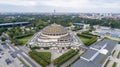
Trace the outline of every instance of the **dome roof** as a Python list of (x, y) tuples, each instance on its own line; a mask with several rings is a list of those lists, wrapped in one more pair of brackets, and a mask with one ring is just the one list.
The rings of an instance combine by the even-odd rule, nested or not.
[(53, 34), (59, 34), (57, 35), (62, 34), (66, 34), (67, 32), (67, 30), (63, 27), (60, 25), (58, 25), (54, 23), (54, 24), (51, 25), (44, 28), (42, 31), (43, 34), (49, 34), (53, 35), (51, 34), (55, 35)]

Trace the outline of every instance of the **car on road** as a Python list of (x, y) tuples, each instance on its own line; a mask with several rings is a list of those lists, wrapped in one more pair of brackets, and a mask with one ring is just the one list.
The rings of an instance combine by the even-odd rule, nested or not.
[(10, 53), (10, 54), (14, 52), (10, 50), (7, 52)]
[(2, 55), (4, 55), (3, 51), (1, 54)]
[(3, 51), (1, 48), (0, 51)]
[(12, 62), (8, 57), (5, 61), (8, 65), (12, 63)]
[(17, 56), (17, 53), (13, 52), (12, 54), (11, 52), (11, 56), (14, 58), (18, 57)]

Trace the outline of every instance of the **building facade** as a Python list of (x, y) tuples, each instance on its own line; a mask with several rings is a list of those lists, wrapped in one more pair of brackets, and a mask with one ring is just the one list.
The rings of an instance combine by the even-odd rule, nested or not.
[(76, 35), (71, 32), (70, 33), (67, 29), (60, 25), (53, 23), (55, 24), (52, 24), (39, 31), (40, 32), (36, 33), (28, 43), (29, 45), (33, 46), (48, 47), (69, 47), (70, 46), (77, 47), (81, 44), (79, 40), (75, 37)]

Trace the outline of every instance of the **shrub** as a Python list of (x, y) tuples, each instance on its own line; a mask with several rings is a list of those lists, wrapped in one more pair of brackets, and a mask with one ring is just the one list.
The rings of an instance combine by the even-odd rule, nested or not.
[(46, 62), (49, 64), (50, 64), (51, 60), (51, 53), (49, 52), (36, 52), (36, 56), (37, 55), (41, 58)]
[(36, 46), (34, 47), (29, 47), (33, 50), (43, 48), (47, 50), (51, 47), (42, 47)]
[(117, 63), (115, 61), (112, 66), (112, 67), (116, 67), (117, 65)]
[(92, 34), (87, 33), (89, 34), (76, 34), (80, 37), (84, 37), (89, 39), (91, 40), (85, 42), (83, 43), (87, 46), (91, 46), (90, 45), (97, 41), (97, 36)]
[[(29, 52), (30, 57), (33, 58), (38, 63), (44, 67), (45, 67), (50, 64), (50, 60), (51, 60), (51, 53), (50, 52), (36, 52), (36, 51), (31, 51), (31, 52)], [(45, 54), (47, 54), (46, 56)], [(47, 56), (50, 56), (50, 57)], [(50, 54), (48, 55), (48, 54)], [(48, 59), (49, 58), (49, 59)]]
[(66, 53), (62, 55), (54, 60), (54, 65), (60, 66), (61, 65), (67, 61), (78, 53), (80, 51), (71, 50)]
[(14, 38), (19, 39), (26, 37), (33, 35), (33, 33), (29, 33), (31, 34), (26, 34), (17, 36)]

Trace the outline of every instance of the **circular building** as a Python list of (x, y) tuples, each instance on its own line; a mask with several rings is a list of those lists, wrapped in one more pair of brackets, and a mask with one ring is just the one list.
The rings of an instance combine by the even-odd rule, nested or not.
[(48, 47), (53, 46), (56, 47), (54, 46), (61, 47), (67, 47), (71, 46), (76, 45), (76, 42), (74, 42), (79, 40), (75, 40), (78, 38), (74, 38), (76, 37), (67, 30), (67, 29), (60, 25), (53, 23), (55, 24), (52, 24), (46, 27), (34, 35), (32, 39), (28, 42), (30, 46), (31, 45), (34, 46), (32, 45), (43, 47)]
[(51, 25), (46, 27), (41, 31), (41, 35), (44, 36), (51, 38), (57, 38), (68, 35), (68, 33), (66, 29), (60, 25), (54, 24)]
[(56, 43), (61, 42), (68, 42), (72, 41), (72, 39), (68, 32), (65, 28), (60, 25), (54, 24), (51, 25), (46, 27), (42, 30), (41, 31), (39, 34), (40, 36), (38, 38), (38, 42), (58, 42)]

